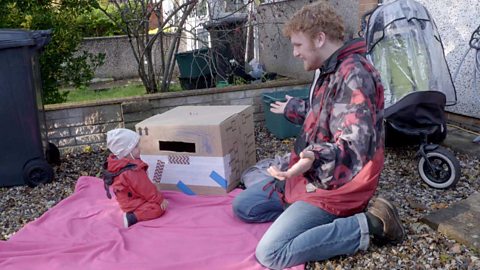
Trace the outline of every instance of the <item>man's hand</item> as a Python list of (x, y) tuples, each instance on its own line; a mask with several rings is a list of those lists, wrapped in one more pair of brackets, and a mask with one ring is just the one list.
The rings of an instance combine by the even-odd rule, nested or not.
[(314, 161), (314, 153), (310, 151), (302, 151), (300, 154), (300, 160), (296, 163), (289, 169), (286, 171), (281, 171), (275, 166), (270, 166), (267, 170), (268, 173), (275, 178), (282, 181), (289, 178), (302, 174), (310, 169)]
[(292, 96), (286, 95), (285, 94), (285, 98), (288, 100), (286, 102), (282, 102), (278, 101), (275, 102), (270, 104), (270, 111), (273, 113), (279, 114), (283, 114), (285, 110), (286, 105), (291, 98), (293, 98)]

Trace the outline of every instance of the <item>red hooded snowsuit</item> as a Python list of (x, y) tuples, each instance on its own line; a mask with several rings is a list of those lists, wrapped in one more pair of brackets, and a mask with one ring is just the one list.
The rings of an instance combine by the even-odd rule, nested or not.
[(112, 189), (121, 208), (125, 212), (132, 212), (136, 215), (137, 221), (143, 221), (157, 218), (163, 215), (164, 211), (161, 209), (160, 205), (164, 199), (162, 193), (158, 191), (155, 185), (149, 179), (146, 172), (148, 165), (138, 158), (134, 160), (125, 158), (121, 159), (117, 159), (113, 154), (108, 157), (108, 166), (107, 170), (112, 173), (118, 172), (128, 164), (134, 164), (137, 166), (130, 170), (125, 171), (115, 178), (112, 185)]

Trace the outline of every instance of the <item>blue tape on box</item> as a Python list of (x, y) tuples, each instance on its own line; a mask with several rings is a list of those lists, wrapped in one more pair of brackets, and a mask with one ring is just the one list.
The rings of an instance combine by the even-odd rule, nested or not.
[(188, 195), (196, 195), (195, 192), (194, 192), (186, 185), (181, 181), (179, 181), (176, 186), (177, 186), (177, 188), (185, 194)]
[(216, 172), (214, 171), (212, 171), (210, 175), (210, 178), (216, 182), (223, 188), (226, 190), (227, 188), (227, 180), (225, 179)]

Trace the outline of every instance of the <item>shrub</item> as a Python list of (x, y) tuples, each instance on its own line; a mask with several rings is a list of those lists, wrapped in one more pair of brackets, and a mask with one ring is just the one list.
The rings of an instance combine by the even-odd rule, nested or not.
[(40, 69), (43, 87), (43, 97), (45, 103), (59, 103), (65, 101), (67, 93), (59, 93), (59, 83), (63, 81), (67, 83), (72, 83), (76, 85), (86, 85), (93, 78), (93, 71), (95, 67), (102, 63), (102, 56), (98, 55), (85, 54), (78, 56), (74, 55), (83, 37), (82, 32), (76, 22), (76, 18), (83, 14), (92, 10), (92, 7), (97, 5), (96, 0), (64, 0), (60, 1), (50, 0), (43, 1), (29, 0), (2, 0), (0, 3), (0, 28), (20, 28), (34, 30), (39, 30), (52, 29), (52, 35), (50, 43), (45, 47), (45, 51), (40, 55)]
[[(105, 13), (98, 9), (92, 9), (92, 10), (83, 14), (76, 19), (76, 22), (79, 26), (82, 32), (84, 37), (97, 37), (118, 35), (122, 35), (124, 34), (113, 21), (105, 15)], [(121, 20), (120, 14), (112, 7), (107, 9), (109, 13), (114, 19), (118, 24)]]

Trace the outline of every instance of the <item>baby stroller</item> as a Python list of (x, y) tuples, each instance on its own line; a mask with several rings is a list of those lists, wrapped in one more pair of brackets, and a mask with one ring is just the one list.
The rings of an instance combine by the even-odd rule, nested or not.
[(437, 144), (445, 139), (447, 132), (444, 107), (456, 104), (456, 93), (445, 58), (442, 43), (435, 24), (425, 7), (412, 0), (396, 0), (381, 4), (376, 8), (363, 16), (362, 25), (367, 45), (367, 57), (380, 73), (385, 90), (385, 122), (386, 146), (411, 145), (420, 145), (418, 153), (418, 169), (421, 179), (430, 186), (436, 188), (447, 188), (453, 186), (458, 182), (460, 175), (460, 167), (459, 162), (453, 154)]

